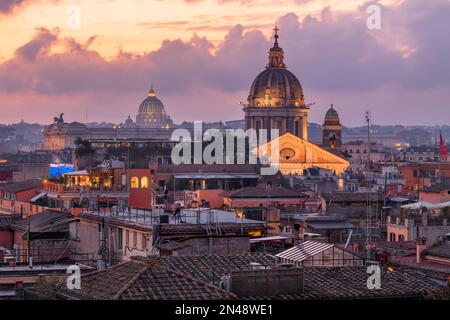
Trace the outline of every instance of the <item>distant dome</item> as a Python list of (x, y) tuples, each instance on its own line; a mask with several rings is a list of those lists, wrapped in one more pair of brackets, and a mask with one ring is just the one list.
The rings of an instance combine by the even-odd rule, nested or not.
[(138, 114), (136, 118), (136, 124), (140, 127), (162, 128), (173, 127), (173, 122), (167, 114), (164, 107), (163, 103), (156, 97), (156, 93), (152, 85), (145, 100), (140, 104)]
[(134, 126), (134, 124), (133, 120), (132, 120), (130, 115), (129, 115), (124, 124), (124, 125), (126, 128), (130, 128)]
[(326, 125), (340, 125), (340, 121), (339, 116), (333, 105), (332, 104), (330, 108), (326, 113), (324, 123)]
[(269, 61), (265, 70), (258, 75), (253, 82), (248, 97), (248, 102), (250, 107), (299, 107), (304, 106), (304, 97), (302, 88), (300, 82), (294, 74), (286, 69), (284, 61), (284, 54), (283, 49), (279, 47), (277, 29), (276, 27), (274, 46), (269, 50)]

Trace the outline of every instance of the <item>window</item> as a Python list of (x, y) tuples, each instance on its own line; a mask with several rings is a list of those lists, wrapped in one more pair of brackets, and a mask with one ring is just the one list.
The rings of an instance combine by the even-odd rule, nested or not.
[(133, 247), (136, 248), (137, 246), (137, 232), (135, 231), (133, 231)]
[(117, 244), (117, 248), (118, 250), (122, 250), (123, 248), (123, 229), (119, 228), (118, 229), (118, 233)]
[(395, 242), (396, 239), (395, 234), (396, 233), (390, 233), (390, 240), (391, 242)]
[(261, 123), (258, 119), (255, 124), (256, 129), (255, 127), (255, 129), (259, 132), (259, 131), (261, 128)]
[(141, 180), (141, 188), (148, 188), (149, 186), (149, 181), (148, 177), (142, 177)]
[(145, 249), (143, 250), (147, 249), (147, 239), (145, 234), (142, 234), (142, 249)]
[(274, 129), (276, 129), (281, 130), (282, 128), (282, 121), (280, 120), (274, 120)]
[(131, 180), (131, 188), (139, 188), (139, 178), (137, 177), (132, 177)]
[(79, 235), (79, 222), (75, 222), (75, 239), (73, 240), (80, 240)]
[(404, 235), (399, 235), (398, 237), (398, 241), (404, 241)]
[(130, 232), (127, 228), (125, 235), (126, 237), (125, 241), (126, 239), (126, 244), (128, 247), (130, 240)]

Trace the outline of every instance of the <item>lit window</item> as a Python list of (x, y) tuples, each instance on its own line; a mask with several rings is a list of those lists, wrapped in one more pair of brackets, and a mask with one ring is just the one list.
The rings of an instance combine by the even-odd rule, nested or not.
[(139, 188), (139, 178), (137, 177), (132, 177), (131, 180), (131, 188)]
[(141, 188), (148, 188), (149, 186), (149, 181), (148, 177), (142, 177), (141, 180)]

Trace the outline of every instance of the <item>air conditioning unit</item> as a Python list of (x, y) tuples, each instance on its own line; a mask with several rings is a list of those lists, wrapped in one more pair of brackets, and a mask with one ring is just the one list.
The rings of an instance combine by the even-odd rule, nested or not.
[(263, 265), (257, 262), (250, 262), (249, 265), (250, 269), (253, 270), (262, 270), (267, 269)]
[(160, 218), (160, 224), (168, 224), (169, 222), (169, 215), (161, 215)]
[(12, 256), (5, 256), (4, 259), (4, 263), (8, 264), (9, 267), (15, 267), (16, 265), (16, 257)]
[(229, 291), (230, 289), (230, 276), (222, 276), (219, 285), (219, 287), (224, 290)]
[(276, 265), (278, 266), (276, 267), (285, 268), (295, 268), (295, 265), (291, 263), (280, 263)]

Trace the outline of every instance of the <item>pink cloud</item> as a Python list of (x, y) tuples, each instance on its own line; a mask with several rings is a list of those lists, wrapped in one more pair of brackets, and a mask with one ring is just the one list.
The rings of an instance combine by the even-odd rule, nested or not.
[[(239, 24), (231, 28), (221, 43), (215, 46), (206, 38), (194, 35), (190, 41), (165, 40), (159, 49), (142, 55), (120, 51), (113, 60), (106, 60), (89, 46), (96, 38), (91, 38), (85, 43), (80, 43), (71, 38), (63, 38), (57, 30), (38, 29), (31, 40), (16, 50), (14, 57), (0, 64), (0, 116), (4, 119), (20, 119), (19, 112), (46, 123), (56, 112), (64, 111), (71, 120), (83, 120), (87, 108), (91, 117), (120, 122), (129, 114), (134, 115), (151, 82), (155, 83), (157, 91), (175, 121), (200, 119), (209, 120), (227, 120), (243, 118), (243, 113), (237, 103), (246, 99), (247, 92), (255, 76), (265, 68), (267, 52), (272, 40), (266, 39), (262, 32), (257, 30), (250, 31)], [(330, 102), (340, 107), (348, 124), (360, 123), (360, 111), (370, 108), (381, 115), (378, 119), (391, 122), (393, 118), (385, 115), (395, 113), (396, 121), (423, 122), (425, 117), (419, 114), (428, 100), (434, 102), (426, 107), (429, 122), (450, 117), (450, 111), (442, 103), (450, 98), (450, 44), (444, 40), (450, 28), (450, 21), (444, 17), (450, 15), (450, 4), (443, 0), (431, 2), (412, 0), (396, 6), (382, 8), (383, 28), (378, 31), (369, 31), (365, 25), (367, 16), (363, 7), (358, 12), (337, 13), (325, 8), (319, 18), (308, 16), (300, 20), (293, 12), (279, 18), (280, 34), (280, 45), (285, 49), (287, 66), (302, 82), (306, 98), (317, 103), (312, 112), (312, 119), (319, 122)], [(396, 40), (414, 49), (407, 59), (394, 45), (393, 34)]]

